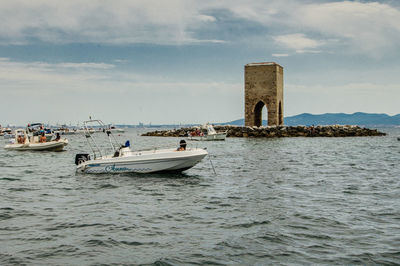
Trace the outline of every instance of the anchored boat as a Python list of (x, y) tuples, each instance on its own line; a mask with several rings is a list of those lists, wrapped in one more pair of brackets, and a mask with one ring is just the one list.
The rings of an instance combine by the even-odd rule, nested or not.
[(42, 142), (39, 141), (39, 136), (29, 136), (24, 129), (16, 129), (15, 132), (15, 139), (9, 144), (5, 145), (4, 149), (11, 150), (15, 150), (24, 151), (28, 150), (35, 151), (61, 151), (68, 143), (68, 139), (61, 139)]
[[(206, 141), (218, 141), (218, 140), (222, 141), (226, 139), (227, 131), (221, 132), (216, 132), (214, 128), (211, 124), (206, 124), (197, 130), (189, 133), (189, 140)], [(206, 133), (203, 132), (203, 129), (205, 129)]]
[(105, 128), (104, 123), (100, 120), (90, 120), (84, 122), (84, 127), (87, 131), (85, 134), (89, 146), (92, 150), (93, 154), (93, 158), (88, 154), (77, 154), (75, 158), (76, 167), (77, 172), (86, 173), (142, 173), (165, 172), (181, 172), (193, 167), (198, 163), (208, 154), (205, 149), (193, 148), (186, 148), (186, 142), (182, 140), (178, 149), (174, 148), (166, 149), (157, 149), (138, 151), (131, 150), (129, 140), (123, 145), (116, 139), (111, 130), (105, 130), (111, 150), (108, 155), (105, 150), (100, 148), (100, 143), (97, 143), (94, 135), (90, 134), (88, 125), (91, 123), (98, 123), (100, 127)]

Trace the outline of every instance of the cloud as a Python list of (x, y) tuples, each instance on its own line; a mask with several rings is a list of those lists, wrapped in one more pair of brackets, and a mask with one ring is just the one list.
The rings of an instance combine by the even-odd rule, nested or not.
[(273, 37), (274, 41), (279, 45), (282, 45), (290, 49), (292, 49), (296, 51), (296, 53), (316, 52), (315, 48), (317, 48), (322, 45), (323, 45), (323, 42), (311, 39), (306, 37), (304, 34), (299, 33), (297, 34), (290, 34), (277, 36)]
[[(60, 1), (42, 0), (33, 1), (29, 0), (17, 0), (13, 1), (0, 1), (0, 16), (2, 20), (2, 26), (0, 30), (0, 42), (4, 44), (13, 43), (17, 44), (28, 43), (33, 40), (54, 43), (86, 42), (119, 44), (130, 43), (144, 43), (171, 44), (190, 43), (200, 41), (205, 42), (205, 39), (199, 40), (192, 36), (191, 30), (201, 26), (216, 21), (213, 17), (199, 12), (192, 0), (173, 0), (167, 1), (145, 0), (123, 0), (107, 1), (95, 0), (83, 2), (79, 0)], [(219, 40), (209, 40), (213, 42)]]
[[(210, 1), (178, 0), (163, 1), (151, 0), (121, 0), (109, 1), (95, 0), (82, 2), (81, 0), (58, 1), (46, 0), (15, 0), (11, 1), (0, 1), (0, 16), (2, 20), (0, 31), (0, 44), (28, 44), (33, 42), (62, 43), (99, 43), (119, 45), (120, 44), (147, 43), (169, 45), (215, 43), (230, 42), (224, 39), (225, 34), (212, 35), (212, 29), (219, 27), (218, 32), (232, 32), (231, 36), (241, 36), (242, 40), (249, 40), (260, 33), (245, 27), (238, 27), (237, 20), (243, 25), (253, 23), (260, 25), (281, 44), (298, 52), (310, 52), (323, 45), (325, 49), (332, 49), (331, 40), (336, 40), (332, 45), (348, 46), (353, 51), (368, 53), (384, 53), (386, 49), (398, 48), (400, 41), (400, 12), (397, 6), (376, 2), (338, 1), (254, 0), (245, 1), (233, 0)], [(220, 14), (231, 16), (220, 24)], [(289, 40), (295, 41), (297, 45), (292, 45)]]
[[(7, 104), (0, 105), (0, 123), (6, 122), (23, 125), (30, 121), (40, 121), (44, 119), (51, 122), (59, 122), (83, 120), (87, 115), (94, 114), (98, 117), (108, 121), (128, 123), (137, 123), (141, 121), (150, 121), (154, 123), (161, 123), (184, 122), (189, 123), (232, 120), (242, 116), (242, 108), (237, 107), (243, 105), (243, 84), (220, 81), (188, 81), (183, 78), (178, 81), (161, 76), (149, 75), (142, 75), (115, 68), (104, 63), (84, 63), (80, 64), (67, 62), (54, 64), (41, 62), (17, 62), (4, 58), (0, 58), (0, 93), (3, 99), (7, 99)], [(13, 112), (9, 112), (10, 106), (18, 106)], [(204, 113), (203, 104), (207, 104), (208, 112)], [(227, 102), (226, 95), (234, 98)], [(30, 112), (34, 106), (35, 112)]]
[(367, 3), (347, 1), (329, 3), (304, 5), (297, 11), (291, 19), (293, 24), (297, 24), (301, 27), (309, 31), (313, 31), (330, 38), (340, 38), (344, 44), (352, 45), (356, 50), (364, 52), (371, 52), (390, 47), (398, 46), (400, 39), (400, 11), (394, 7), (389, 5), (376, 2)]
[[(245, 1), (218, 1), (219, 8), (229, 10), (234, 17), (262, 25), (274, 36), (283, 36), (277, 40), (281, 44), (285, 44), (289, 49), (293, 49), (299, 52), (310, 52), (309, 47), (314, 51), (316, 47), (324, 48), (324, 51), (347, 51), (351, 53), (362, 53), (373, 57), (399, 50), (400, 36), (400, 14), (399, 5), (395, 6), (396, 2), (381, 3), (377, 1), (373, 2), (349, 1), (317, 1), (273, 0), (267, 1), (257, 0)], [(297, 42), (292, 45), (289, 40)]]
[(42, 62), (18, 62), (12, 61), (7, 58), (0, 58), (0, 90), (4, 93), (18, 93), (20, 91), (46, 91), (50, 93), (54, 92), (54, 88), (60, 88), (68, 89), (68, 85), (72, 88), (81, 87), (80, 83), (84, 84), (90, 80), (105, 80), (109, 74), (108, 70), (114, 68), (114, 65), (102, 63), (63, 63), (53, 64)]

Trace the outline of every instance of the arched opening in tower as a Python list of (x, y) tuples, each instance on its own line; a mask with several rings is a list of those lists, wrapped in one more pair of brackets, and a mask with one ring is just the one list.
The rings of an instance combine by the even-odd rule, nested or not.
[[(263, 101), (259, 101), (255, 106), (254, 111), (254, 125), (258, 127), (262, 125), (268, 125), (268, 111), (266, 106)], [(264, 117), (264, 122), (263, 120)]]

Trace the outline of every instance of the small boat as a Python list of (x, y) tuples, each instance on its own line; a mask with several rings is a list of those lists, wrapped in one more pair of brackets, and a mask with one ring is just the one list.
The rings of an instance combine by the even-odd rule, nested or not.
[(59, 133), (61, 135), (73, 135), (77, 133), (77, 129), (75, 128), (71, 128), (65, 125), (61, 125), (63, 126), (56, 128), (52, 130), (54, 134)]
[(39, 136), (29, 136), (24, 129), (16, 129), (15, 132), (15, 138), (8, 144), (3, 147), (7, 150), (13, 150), (24, 151), (28, 150), (33, 151), (61, 151), (68, 144), (68, 140), (66, 139), (53, 140), (44, 142), (39, 142)]
[(117, 128), (113, 125), (109, 125), (109, 128), (108, 128), (110, 131), (120, 133), (124, 133), (125, 131), (125, 130), (121, 128)]
[(0, 136), (3, 136), (4, 139), (11, 139), (15, 137), (14, 133), (13, 133), (11, 128), (2, 128), (0, 131)]
[[(226, 139), (227, 131), (221, 132), (216, 132), (214, 128), (211, 124), (206, 124), (197, 130), (189, 133), (189, 140), (206, 141), (222, 141)], [(205, 128), (206, 132), (202, 132), (204, 131)]]
[[(87, 153), (81, 154), (77, 154), (75, 158), (75, 163), (77, 166), (76, 171), (80, 173), (92, 173), (96, 174), (101, 173), (143, 173), (166, 172), (181, 172), (193, 167), (198, 163), (208, 154), (205, 149), (193, 148), (186, 148), (186, 142), (182, 139), (179, 148), (159, 149), (136, 151), (131, 150), (129, 141), (126, 141), (125, 145), (121, 145), (110, 130), (106, 130), (105, 133), (107, 135), (111, 150), (109, 154), (102, 150), (96, 141), (93, 134), (88, 131), (85, 135), (89, 145), (93, 153), (93, 158)], [(90, 129), (86, 126), (90, 123), (98, 123), (104, 129), (104, 123), (100, 120), (90, 120), (84, 122), (85, 128)]]

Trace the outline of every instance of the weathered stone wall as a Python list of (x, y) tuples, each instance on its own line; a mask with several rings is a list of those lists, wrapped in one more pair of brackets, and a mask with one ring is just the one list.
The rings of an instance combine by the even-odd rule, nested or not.
[(245, 126), (261, 126), (262, 120), (261, 112), (264, 105), (267, 107), (268, 115), (268, 126), (279, 125), (283, 125), (283, 67), (275, 63), (270, 63), (253, 63), (245, 65)]
[[(213, 126), (218, 131), (227, 131), (227, 137), (244, 137), (265, 138), (288, 137), (344, 137), (367, 136), (382, 136), (387, 135), (375, 129), (362, 128), (358, 126), (344, 125), (332, 125), (330, 126), (294, 126), (288, 127), (284, 126), (260, 127), (225, 126)], [(141, 135), (144, 136), (152, 136), (175, 137), (183, 137), (187, 136), (187, 133), (195, 130), (197, 128), (185, 128), (148, 132)]]

